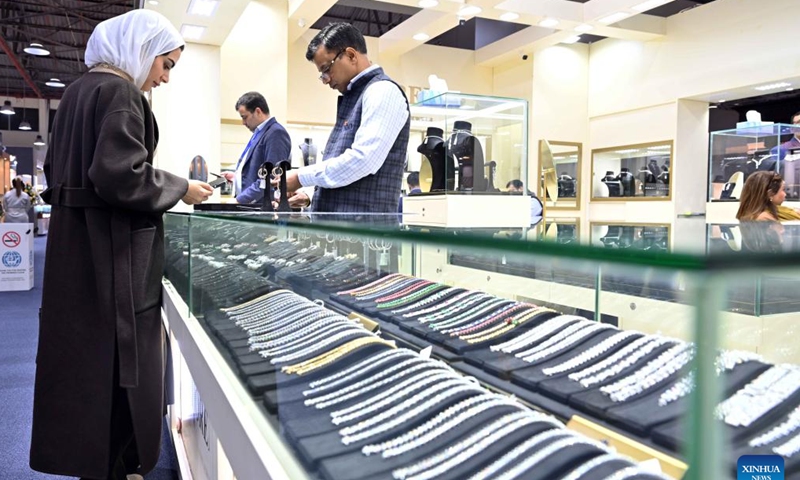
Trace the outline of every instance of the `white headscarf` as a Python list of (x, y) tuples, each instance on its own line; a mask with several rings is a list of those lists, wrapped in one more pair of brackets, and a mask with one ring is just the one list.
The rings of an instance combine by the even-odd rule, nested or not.
[(88, 41), (85, 56), (85, 63), (90, 68), (101, 63), (107, 63), (123, 70), (132, 77), (137, 88), (141, 88), (148, 76), (156, 56), (170, 52), (185, 44), (180, 34), (164, 16), (151, 10), (137, 9), (122, 15), (103, 21), (96, 26)]

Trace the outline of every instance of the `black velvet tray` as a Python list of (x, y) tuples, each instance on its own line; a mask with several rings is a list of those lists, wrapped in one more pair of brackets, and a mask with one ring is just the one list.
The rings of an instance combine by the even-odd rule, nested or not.
[[(572, 395), (583, 392), (587, 390), (578, 382), (570, 380), (567, 376), (562, 376), (541, 381), (537, 386), (537, 390), (542, 393), (562, 402), (567, 403)], [(641, 366), (675, 345), (674, 343), (668, 343), (658, 347), (638, 362), (624, 370), (619, 374), (593, 387), (595, 389), (612, 382), (642, 367)], [(511, 381), (516, 381), (513, 377)]]
[[(688, 397), (682, 398), (664, 406), (659, 406), (658, 401), (660, 396), (668, 387), (659, 389), (651, 395), (616, 406), (609, 407), (605, 413), (608, 420), (640, 435), (648, 435), (651, 429), (655, 426), (675, 420), (688, 413), (690, 407)], [(734, 369), (723, 374), (722, 380), (725, 384), (724, 397), (728, 397), (769, 368), (770, 366), (760, 362), (752, 361), (737, 365)]]
[(391, 478), (391, 470), (411, 464), (460, 441), (471, 433), (479, 430), (501, 416), (517, 411), (514, 407), (500, 406), (486, 411), (461, 423), (445, 434), (428, 442), (423, 446), (394, 457), (384, 459), (379, 453), (368, 456), (359, 451), (354, 452), (321, 461), (319, 467), (321, 472), (325, 478), (341, 480), (348, 480), (382, 478)]
[[(411, 420), (387, 431), (376, 435), (371, 438), (355, 442), (349, 445), (344, 445), (338, 432), (330, 432), (299, 439), (295, 444), (300, 455), (307, 464), (314, 465), (320, 460), (358, 451), (365, 445), (388, 440), (408, 431), (423, 423), (441, 411), (454, 404), (478, 394), (474, 392), (462, 392), (448, 398), (439, 404), (418, 415)], [(279, 418), (283, 413), (279, 411)]]
[[(577, 344), (572, 346), (563, 353), (554, 359), (545, 359), (532, 363), (527, 362), (517, 357), (513, 354), (509, 354), (501, 352), (494, 352), (487, 348), (472, 355), (474, 363), (480, 363), (481, 368), (502, 378), (507, 379), (511, 378), (512, 372), (523, 369), (530, 372), (538, 372), (542, 377), (546, 377), (541, 373), (542, 365), (559, 364), (562, 358), (565, 359), (569, 358), (573, 355), (572, 351), (581, 351), (594, 344), (592, 341), (599, 336), (603, 339), (618, 332), (606, 330), (594, 333)], [(526, 349), (532, 348), (546, 340), (570, 325), (566, 325), (560, 328), (540, 341), (530, 345)], [(525, 381), (519, 384), (528, 387), (528, 379), (524, 377)]]
[[(579, 348), (575, 346), (559, 356), (548, 359), (537, 365), (515, 370), (509, 372), (510, 379), (517, 384), (533, 390), (538, 390), (538, 384), (543, 381), (565, 377), (571, 372), (585, 368), (606, 358), (636, 339), (641, 338), (641, 334), (631, 336), (623, 340), (608, 350), (603, 355), (573, 369), (560, 374), (550, 376), (544, 375), (543, 370), (562, 364), (619, 332), (618, 330), (606, 330), (597, 333), (579, 344)], [(490, 352), (495, 354), (494, 358), (500, 355), (507, 355), (500, 352)]]
[[(769, 428), (779, 422), (793, 409), (800, 405), (800, 391), (797, 391), (771, 411), (767, 413), (748, 427), (732, 427), (723, 423), (724, 438), (729, 439), (734, 449), (742, 446), (759, 432)], [(677, 420), (654, 428), (652, 435), (653, 440), (658, 444), (677, 451), (683, 451), (684, 443), (686, 436), (685, 424), (686, 418), (681, 418)]]

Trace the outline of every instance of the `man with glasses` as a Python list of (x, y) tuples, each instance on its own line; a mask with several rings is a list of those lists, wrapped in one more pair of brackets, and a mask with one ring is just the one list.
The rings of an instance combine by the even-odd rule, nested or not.
[[(345, 23), (333, 23), (321, 30), (308, 45), (306, 59), (313, 62), (317, 68), (321, 82), (342, 94), (338, 102), (336, 123), (325, 148), (322, 162), (290, 171), (287, 178), (287, 188), (290, 193), (290, 204), (295, 207), (311, 205), (311, 210), (316, 212), (397, 213), (409, 137), (410, 121), (409, 105), (402, 88), (387, 76), (379, 66), (371, 63), (367, 56), (366, 43), (362, 34), (352, 25)], [(313, 201), (297, 189), (314, 186)]]
[(224, 171), (223, 176), (229, 181), (234, 182), (234, 193), (238, 203), (253, 203), (260, 202), (263, 198), (263, 190), (259, 184), (258, 171), (261, 165), (268, 160), (274, 163), (291, 159), (291, 144), (290, 137), (285, 128), (270, 115), (269, 107), (263, 95), (257, 92), (248, 92), (241, 96), (237, 102), (235, 107), (241, 118), (242, 122), (253, 134), (237, 163), (235, 173)]

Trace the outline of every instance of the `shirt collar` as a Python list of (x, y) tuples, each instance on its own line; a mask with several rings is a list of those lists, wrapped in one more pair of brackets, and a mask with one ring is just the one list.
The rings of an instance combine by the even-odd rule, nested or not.
[(269, 118), (257, 126), (255, 131), (254, 132), (254, 133), (258, 132), (263, 129), (270, 120), (272, 120), (273, 117), (271, 117)]
[(348, 85), (347, 90), (351, 90), (352, 87), (356, 81), (368, 73), (378, 68), (380, 68), (378, 64), (373, 64), (361, 72), (352, 79)]

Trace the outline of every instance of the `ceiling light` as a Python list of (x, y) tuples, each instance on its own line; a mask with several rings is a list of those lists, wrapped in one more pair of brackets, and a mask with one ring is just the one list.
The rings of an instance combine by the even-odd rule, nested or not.
[(19, 130), (30, 131), (32, 128), (30, 124), (27, 120), (24, 120), (20, 122), (19, 126)]
[(466, 5), (458, 11), (458, 16), (472, 16), (477, 15), (483, 11), (480, 7), (472, 5)]
[(791, 88), (786, 88), (785, 91), (792, 91), (795, 89), (793, 88), (789, 87)]
[(573, 44), (579, 42), (581, 37), (578, 34), (577, 36), (573, 36), (569, 37), (566, 39), (561, 41), (561, 43), (566, 44)]
[(152, 5), (158, 5), (159, 3), (159, 1), (157, 0), (149, 0), (149, 2), (148, 3)]
[(32, 55), (41, 56), (47, 56), (51, 53), (41, 45), (43, 44), (35, 43), (31, 43), (28, 47), (24, 48), (24, 52)]
[(720, 100), (719, 99), (718, 103), (723, 103), (727, 101), (724, 99)]
[(424, 33), (416, 33), (412, 38), (417, 41), (426, 41), (430, 38), (429, 35), (428, 35)]
[(598, 20), (598, 22), (604, 24), (609, 25), (620, 21), (630, 16), (630, 14), (623, 12), (619, 12), (609, 15)]
[(207, 16), (209, 17), (215, 14), (220, 2), (217, 0), (191, 0), (187, 11), (189, 15)]
[(438, 6), (439, 3), (438, 0), (420, 0), (417, 5), (421, 8), (432, 8)]
[(185, 40), (198, 40), (202, 38), (205, 32), (206, 27), (202, 26), (183, 24), (180, 31), (181, 34)]
[(552, 18), (545, 18), (539, 22), (538, 25), (542, 27), (546, 27), (548, 28), (557, 26), (560, 22), (556, 19)]
[(780, 82), (778, 83), (768, 84), (756, 87), (753, 88), (758, 91), (763, 91), (776, 89), (789, 87), (792, 85), (789, 83), (784, 82)]
[(56, 88), (62, 88), (66, 86), (63, 82), (56, 78), (51, 78), (49, 81), (45, 82), (45, 85)]
[(297, 23), (300, 28), (304, 28), (306, 25), (306, 21), (304, 18), (300, 18)]
[(581, 24), (574, 28), (574, 30), (578, 32), (585, 33), (590, 31), (594, 29), (595, 28), (591, 25), (587, 24)]
[(634, 10), (638, 12), (644, 12), (663, 5), (674, 0), (648, 0), (631, 8)]
[(500, 20), (509, 22), (517, 20), (519, 18), (519, 14), (518, 14), (514, 12), (506, 12), (499, 16)]
[(0, 107), (0, 114), (9, 115), (14, 115), (15, 113), (10, 101), (6, 100), (4, 102), (2, 107)]
[(41, 135), (37, 135), (37, 136), (34, 142), (33, 141), (33, 145), (38, 146), (44, 146), (45, 144), (45, 143)]

